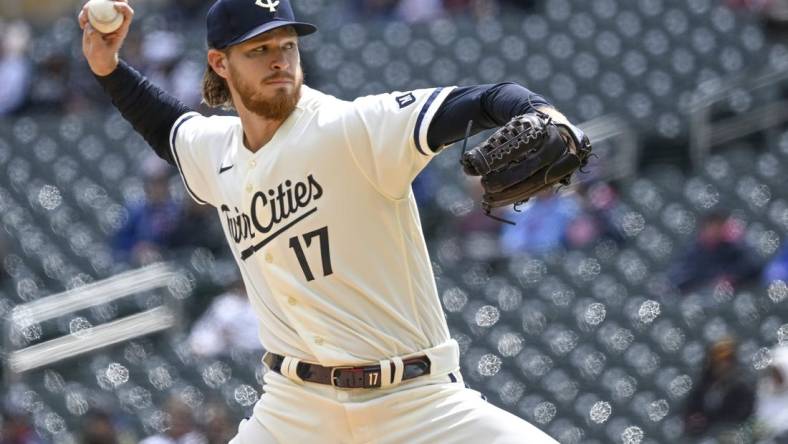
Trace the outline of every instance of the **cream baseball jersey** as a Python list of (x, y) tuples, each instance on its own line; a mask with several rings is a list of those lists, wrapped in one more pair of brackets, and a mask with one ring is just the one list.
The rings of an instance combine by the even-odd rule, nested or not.
[(453, 88), (434, 88), (364, 97), (348, 103), (305, 86), (297, 107), (266, 145), (253, 153), (244, 146), (240, 118), (222, 116), (205, 117), (197, 113), (186, 113), (174, 123), (170, 136), (171, 150), (187, 189), (196, 202), (216, 207), (227, 239), (241, 271), (251, 303), (260, 321), (260, 338), (266, 350), (327, 366), (354, 365), (412, 353), (451, 341), (437, 291), (410, 183), (435, 154), (427, 145), (427, 132), (431, 119)]

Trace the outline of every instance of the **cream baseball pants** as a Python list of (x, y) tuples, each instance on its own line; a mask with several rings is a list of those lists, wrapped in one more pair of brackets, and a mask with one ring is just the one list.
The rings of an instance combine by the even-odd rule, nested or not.
[(556, 444), (555, 440), (523, 419), (496, 407), (484, 400), (479, 392), (466, 388), (458, 371), (457, 358), (452, 372), (440, 371), (452, 362), (440, 362), (441, 357), (428, 354), (436, 372), (406, 381), (392, 387), (372, 389), (346, 389), (295, 380), (269, 370), (264, 377), (264, 392), (254, 408), (253, 416), (241, 422), (237, 434), (229, 444), (319, 443), (326, 444)]

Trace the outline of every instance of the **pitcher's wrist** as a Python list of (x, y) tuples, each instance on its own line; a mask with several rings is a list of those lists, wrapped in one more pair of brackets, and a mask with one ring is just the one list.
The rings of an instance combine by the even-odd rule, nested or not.
[(117, 67), (119, 63), (119, 59), (117, 55), (115, 55), (112, 62), (104, 64), (104, 63), (95, 65), (89, 64), (91, 70), (96, 76), (105, 77), (111, 74)]

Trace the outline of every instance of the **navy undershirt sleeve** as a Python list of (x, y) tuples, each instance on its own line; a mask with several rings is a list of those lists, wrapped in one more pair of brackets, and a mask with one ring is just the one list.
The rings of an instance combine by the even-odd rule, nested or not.
[(191, 109), (175, 98), (153, 84), (128, 64), (121, 60), (116, 69), (107, 76), (95, 76), (99, 83), (122, 115), (153, 149), (157, 155), (169, 163), (175, 165), (169, 146), (169, 133), (176, 120)]
[(475, 134), (484, 130), (503, 126), (514, 117), (533, 111), (538, 107), (552, 106), (546, 99), (522, 86), (515, 83), (508, 82), (492, 85), (483, 85), (464, 87), (459, 87), (453, 90), (442, 104), (431, 121), (427, 135), (430, 148), (434, 151), (464, 138), (468, 122), (473, 121), (471, 135)]

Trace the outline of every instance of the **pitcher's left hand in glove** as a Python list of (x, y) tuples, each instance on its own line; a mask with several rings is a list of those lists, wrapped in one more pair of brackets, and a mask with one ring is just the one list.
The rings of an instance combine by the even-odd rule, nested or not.
[(587, 164), (591, 151), (590, 141), (580, 129), (568, 123), (557, 123), (545, 113), (538, 112), (524, 114), (514, 118), (481, 144), (464, 153), (461, 162), (466, 173), (475, 176), (482, 176), (481, 181), (484, 191), (482, 206), (488, 215), (491, 209), (513, 204), (520, 205), (542, 190), (560, 183), (564, 185), (569, 184), (573, 173)]

